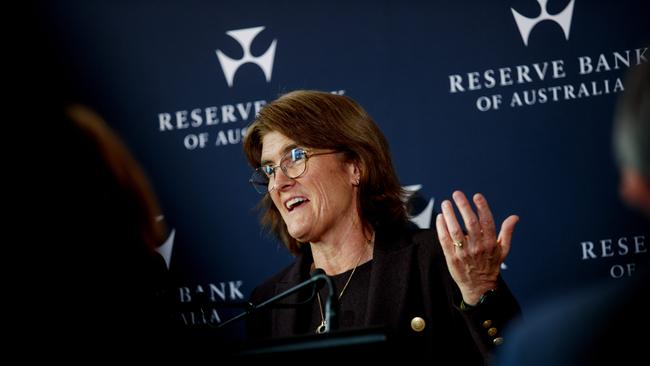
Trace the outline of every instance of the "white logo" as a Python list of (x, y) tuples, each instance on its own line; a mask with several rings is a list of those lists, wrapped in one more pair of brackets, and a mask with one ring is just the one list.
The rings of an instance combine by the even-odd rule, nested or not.
[(253, 40), (265, 27), (262, 26), (250, 28), (228, 31), (225, 33), (235, 39), (242, 47), (244, 54), (241, 59), (233, 59), (224, 54), (221, 50), (217, 49), (216, 53), (229, 87), (233, 86), (234, 77), (239, 67), (246, 63), (253, 63), (259, 66), (264, 73), (267, 82), (270, 82), (271, 78), (277, 40), (274, 39), (269, 48), (261, 56), (257, 57), (252, 56), (250, 47)]
[(172, 249), (174, 244), (175, 234), (175, 229), (172, 229), (168, 237), (163, 244), (155, 249), (162, 257), (164, 260), (169, 270), (172, 253)]
[[(417, 215), (411, 216), (410, 220), (414, 223), (419, 227), (423, 229), (429, 229), (431, 224), (431, 218), (434, 204), (434, 200), (432, 197), (423, 211)], [(417, 184), (415, 185), (405, 186), (403, 187), (407, 192), (409, 196), (405, 197), (407, 202), (417, 192), (422, 188), (423, 185)]]
[(539, 3), (541, 10), (540, 15), (535, 18), (529, 18), (522, 15), (512, 8), (511, 10), (524, 43), (527, 47), (529, 36), (532, 30), (536, 25), (545, 20), (550, 20), (556, 22), (562, 29), (568, 41), (574, 5), (575, 0), (571, 0), (564, 10), (555, 15), (550, 15), (547, 10), (547, 0), (535, 0)]
[[(155, 249), (163, 258), (168, 269), (169, 269), (171, 260), (172, 253), (172, 249), (174, 244), (175, 236), (175, 229), (172, 229), (164, 243)], [(160, 215), (156, 217), (156, 221), (159, 222), (164, 221), (164, 215)]]

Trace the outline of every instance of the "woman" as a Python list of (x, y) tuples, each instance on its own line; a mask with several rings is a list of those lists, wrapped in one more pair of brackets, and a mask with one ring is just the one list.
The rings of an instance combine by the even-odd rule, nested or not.
[[(462, 216), (467, 232), (463, 232), (449, 200), (442, 203), (442, 213), (436, 217), (437, 236), (433, 231), (416, 229), (410, 225), (402, 199), (404, 195), (391, 160), (387, 141), (377, 126), (362, 108), (350, 98), (317, 91), (296, 91), (285, 95), (265, 107), (248, 130), (244, 145), (248, 160), (255, 169), (251, 181), (258, 192), (264, 194), (261, 204), (263, 224), (276, 234), (296, 257), (294, 263), (254, 290), (250, 300), (257, 304), (307, 279), (315, 268), (321, 268), (333, 281), (337, 316), (331, 325), (332, 329), (341, 330), (382, 326), (391, 336), (398, 352), (412, 350), (430, 358), (479, 363), (485, 360), (491, 348), (503, 342), (499, 332), (504, 324), (519, 313), (519, 306), (499, 276), (500, 265), (507, 254), (517, 217), (512, 216), (505, 220), (497, 241), (495, 227), (486, 200), (479, 194), (474, 196), (477, 214), (472, 209), (464, 194), (455, 191), (453, 198)], [(324, 330), (323, 301), (327, 289), (321, 289), (315, 297), (309, 289), (285, 302), (306, 303), (302, 306), (269, 309), (249, 320), (248, 331), (253, 339), (274, 338), (318, 332)]]

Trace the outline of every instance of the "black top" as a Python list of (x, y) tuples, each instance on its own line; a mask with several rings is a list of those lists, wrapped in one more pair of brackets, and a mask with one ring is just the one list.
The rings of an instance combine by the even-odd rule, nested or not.
[[(396, 225), (384, 228), (377, 228), (372, 264), (356, 269), (363, 273), (355, 273), (342, 298), (341, 328), (349, 326), (370, 329), (383, 328), (388, 338), (386, 347), (392, 354), (446, 363), (454, 359), (454, 364), (471, 365), (487, 364), (493, 349), (504, 342), (503, 331), (511, 319), (520, 313), (519, 305), (502, 278), (498, 278), (498, 288), (489, 301), (463, 312), (458, 308), (462, 296), (451, 276), (435, 232)], [(257, 312), (247, 318), (247, 335), (252, 347), (267, 340), (280, 341), (298, 337), (323, 337), (328, 335), (314, 335), (315, 328), (320, 322), (320, 312), (314, 312), (314, 299), (310, 298), (311, 290), (286, 298), (287, 303), (298, 303), (307, 301), (307, 305), (296, 307), (275, 307)], [(293, 263), (259, 286), (251, 293), (250, 301), (255, 304), (270, 298), (308, 279), (313, 260), (307, 244)], [(347, 323), (345, 311), (354, 311), (353, 320)], [(347, 281), (347, 276), (343, 275), (343, 281)], [(485, 328), (485, 324), (490, 324), (490, 328)]]
[[(352, 275), (353, 268), (339, 275), (329, 276), (332, 281), (335, 294), (332, 305), (336, 315), (332, 320), (331, 328), (334, 330), (345, 330), (364, 327), (368, 293), (368, 287), (372, 265), (372, 260), (358, 266)], [(298, 328), (305, 333), (315, 333), (322, 320), (321, 311), (324, 312), (325, 300), (328, 293), (327, 285), (320, 290), (321, 305), (315, 297), (311, 307), (311, 314), (305, 313), (298, 321)], [(349, 278), (350, 281), (342, 296), (339, 296)]]

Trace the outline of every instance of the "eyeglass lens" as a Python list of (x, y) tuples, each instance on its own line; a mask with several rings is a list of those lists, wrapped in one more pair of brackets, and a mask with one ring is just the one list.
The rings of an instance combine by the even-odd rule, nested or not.
[(303, 174), (306, 168), (307, 152), (302, 148), (294, 148), (286, 153), (282, 158), (279, 165), (277, 166), (266, 165), (258, 168), (254, 171), (251, 177), (250, 182), (258, 193), (264, 194), (272, 190), (271, 183), (273, 177), (274, 179), (278, 166), (289, 179), (295, 179)]

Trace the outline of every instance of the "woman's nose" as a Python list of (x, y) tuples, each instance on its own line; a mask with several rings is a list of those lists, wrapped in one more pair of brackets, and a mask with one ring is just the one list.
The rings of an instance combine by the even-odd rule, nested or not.
[(273, 189), (282, 190), (293, 185), (295, 181), (291, 178), (287, 177), (287, 176), (282, 169), (277, 168), (275, 172), (274, 177), (274, 185)]

